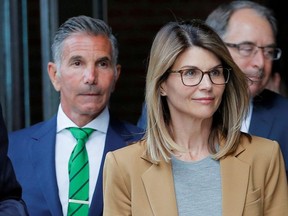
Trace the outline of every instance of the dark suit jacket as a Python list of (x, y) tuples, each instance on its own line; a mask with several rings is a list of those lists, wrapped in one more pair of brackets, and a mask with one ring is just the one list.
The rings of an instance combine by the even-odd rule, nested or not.
[[(27, 205), (30, 216), (54, 216), (63, 215), (62, 208), (58, 194), (55, 166), (55, 150), (56, 128), (56, 114), (52, 119), (37, 124), (28, 128), (13, 132), (9, 135), (10, 141), (10, 145), (8, 153), (15, 169), (16, 175), (23, 188), (23, 198)], [(111, 118), (110, 121), (106, 139), (103, 158), (101, 164), (100, 171), (96, 186), (89, 211), (89, 215), (98, 216), (102, 216), (103, 206), (102, 175), (103, 163), (107, 152), (113, 150), (126, 146), (129, 143), (142, 137), (142, 130), (131, 124), (120, 122)]]
[(26, 215), (25, 210), (25, 205), (21, 199), (22, 191), (21, 187), (17, 181), (15, 175), (10, 159), (7, 157), (8, 143), (7, 130), (3, 119), (2, 112), (2, 108), (0, 104), (0, 216), (7, 216), (11, 215), (16, 216)]
[(275, 140), (279, 143), (284, 158), (286, 169), (286, 173), (288, 177), (288, 99), (280, 95), (269, 90), (264, 90), (261, 94), (255, 97), (253, 101), (253, 109), (251, 121), (249, 129), (249, 133), (270, 139)]

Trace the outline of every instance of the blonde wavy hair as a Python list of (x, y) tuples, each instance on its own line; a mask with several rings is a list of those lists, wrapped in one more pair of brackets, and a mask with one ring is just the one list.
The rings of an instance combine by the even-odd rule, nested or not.
[[(221, 61), (224, 67), (230, 68), (230, 77), (223, 94), (221, 103), (218, 109), (213, 116), (213, 121), (211, 131), (209, 138), (209, 149), (213, 157), (218, 160), (218, 159), (234, 152), (238, 146), (241, 132), (240, 131), (242, 121), (247, 113), (249, 101), (247, 81), (245, 76), (233, 60), (225, 45), (218, 35), (208, 26), (201, 20), (194, 19), (189, 21), (180, 21), (170, 22), (161, 28), (154, 39), (150, 53), (146, 82), (146, 93), (145, 98), (147, 106), (147, 130), (144, 138), (147, 140), (147, 152), (151, 159), (155, 161), (163, 160), (168, 161), (175, 152), (183, 150), (181, 146), (174, 142), (169, 129), (170, 115), (165, 97), (160, 96), (160, 85), (166, 80), (169, 75), (168, 71), (173, 65), (178, 56), (188, 48), (194, 46), (201, 47), (215, 54)], [(225, 144), (217, 151), (213, 141), (217, 139)]]

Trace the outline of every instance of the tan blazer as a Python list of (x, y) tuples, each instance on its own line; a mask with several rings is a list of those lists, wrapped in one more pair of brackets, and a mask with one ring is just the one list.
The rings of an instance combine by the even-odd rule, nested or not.
[[(278, 143), (262, 138), (253, 136), (251, 144), (246, 136), (242, 135), (240, 146), (234, 154), (225, 158), (220, 160), (222, 184), (223, 216), (287, 216), (288, 214), (288, 194), (287, 183), (283, 158)], [(103, 184), (104, 192), (104, 216), (126, 216), (130, 215), (137, 216), (178, 216), (171, 165), (162, 161), (154, 164), (145, 153), (145, 140), (107, 154), (104, 169), (104, 180)]]

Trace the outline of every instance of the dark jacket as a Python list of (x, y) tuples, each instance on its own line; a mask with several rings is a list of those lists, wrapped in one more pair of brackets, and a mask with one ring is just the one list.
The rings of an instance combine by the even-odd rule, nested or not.
[(8, 143), (7, 130), (3, 118), (1, 104), (0, 106), (0, 216), (21, 216), (27, 215), (25, 203), (21, 199), (22, 191), (21, 187), (17, 181), (10, 159), (7, 155), (8, 147)]

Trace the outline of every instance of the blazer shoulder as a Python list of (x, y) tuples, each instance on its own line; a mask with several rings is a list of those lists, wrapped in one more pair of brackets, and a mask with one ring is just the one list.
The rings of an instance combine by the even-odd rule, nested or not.
[(241, 142), (241, 146), (245, 149), (239, 156), (239, 157), (246, 158), (250, 160), (257, 160), (261, 161), (265, 160), (269, 163), (272, 158), (281, 156), (280, 155), (280, 147), (278, 142), (273, 140), (268, 139), (263, 137), (252, 135), (250, 141), (246, 136), (242, 135)]
[(141, 157), (146, 151), (145, 145), (146, 145), (145, 141), (143, 140), (139, 140), (141, 141), (138, 141), (122, 148), (118, 149), (114, 151), (113, 150), (113, 155), (118, 158), (124, 158), (126, 160), (130, 157)]
[(116, 150), (107, 153), (105, 163), (112, 164), (116, 165), (118, 170), (120, 169), (122, 174), (125, 173), (125, 176), (138, 176), (146, 170), (153, 164), (142, 157), (145, 154), (146, 150), (144, 142), (142, 140), (135, 143)]
[(270, 139), (263, 137), (249, 134), (250, 138), (244, 135), (241, 135), (241, 145), (245, 147), (246, 148), (257, 149), (258, 153), (260, 151), (268, 151), (274, 148), (279, 148), (279, 143), (275, 140)]

